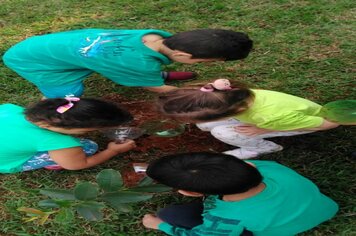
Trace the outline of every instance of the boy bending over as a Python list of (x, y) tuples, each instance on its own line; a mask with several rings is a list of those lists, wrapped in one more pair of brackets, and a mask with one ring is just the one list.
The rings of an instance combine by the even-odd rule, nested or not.
[(314, 183), (290, 169), (286, 167), (271, 161), (252, 161), (246, 162), (229, 155), (214, 153), (196, 153), (178, 154), (162, 158), (151, 163), (147, 170), (147, 175), (159, 182), (176, 189), (183, 195), (195, 197), (205, 197), (203, 203), (193, 203), (170, 206), (159, 211), (156, 216), (148, 214), (144, 216), (143, 223), (146, 228), (158, 229), (170, 235), (212, 235), (216, 236), (241, 235), (268, 236), (284, 236), (295, 235), (313, 228), (334, 216), (338, 210), (338, 206), (333, 200), (322, 194)]
[(6, 52), (3, 57), (4, 64), (21, 76), (37, 86), (44, 96), (48, 98), (60, 98), (71, 93), (77, 97), (82, 95), (84, 89), (83, 80), (94, 72), (98, 73), (120, 85), (134, 87), (143, 87), (154, 92), (166, 92), (176, 87), (165, 85), (165, 80), (183, 80), (182, 74), (192, 73), (175, 72), (161, 73), (161, 65), (166, 65), (175, 62), (190, 64), (213, 61), (239, 60), (247, 57), (252, 47), (252, 42), (246, 34), (229, 30), (215, 29), (203, 29), (184, 32), (173, 35), (167, 32), (153, 29), (141, 30), (83, 29), (31, 37), (15, 45)]

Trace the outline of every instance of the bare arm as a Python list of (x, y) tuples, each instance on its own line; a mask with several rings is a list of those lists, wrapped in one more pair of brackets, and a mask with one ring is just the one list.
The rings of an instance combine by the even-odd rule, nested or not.
[(161, 85), (163, 86), (153, 87), (143, 87), (146, 89), (152, 92), (162, 93), (171, 91), (172, 90), (177, 89), (177, 87), (168, 85)]
[(326, 130), (338, 127), (340, 124), (326, 120), (324, 118), (322, 125), (318, 127), (312, 128), (302, 129), (300, 130), (307, 131), (317, 131)]
[(76, 147), (50, 151), (49, 152), (50, 157), (59, 165), (65, 169), (72, 170), (78, 170), (92, 167), (102, 163), (110, 159), (120, 153), (126, 152), (136, 147), (135, 142), (131, 140), (121, 144), (117, 144), (114, 142), (110, 142), (105, 150), (94, 155), (90, 157), (86, 157), (85, 153), (81, 147)]
[(255, 125), (247, 125), (249, 124), (237, 126), (234, 129), (239, 133), (249, 136), (254, 136), (268, 133), (275, 132), (280, 132), (299, 131), (317, 131), (326, 130), (338, 127), (340, 125), (337, 123), (335, 123), (324, 119), (322, 125), (318, 127), (312, 128), (301, 129), (293, 130), (283, 130), (285, 131), (277, 130), (273, 130), (256, 127)]

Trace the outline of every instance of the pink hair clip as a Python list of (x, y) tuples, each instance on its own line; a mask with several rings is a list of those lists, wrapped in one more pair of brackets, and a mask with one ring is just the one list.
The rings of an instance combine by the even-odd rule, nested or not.
[(56, 110), (57, 112), (62, 114), (63, 113), (65, 112), (74, 106), (73, 101), (77, 102), (78, 101), (81, 99), (77, 97), (74, 97), (74, 95), (66, 95), (64, 99), (66, 99), (68, 102), (69, 103), (58, 107)]
[[(225, 90), (231, 90), (231, 84), (229, 80), (225, 79), (218, 79), (213, 82), (214, 83), (209, 83), (206, 85), (200, 88), (200, 91), (207, 92), (213, 92), (214, 90), (214, 89), (222, 91)], [(207, 85), (210, 85), (208, 88)]]

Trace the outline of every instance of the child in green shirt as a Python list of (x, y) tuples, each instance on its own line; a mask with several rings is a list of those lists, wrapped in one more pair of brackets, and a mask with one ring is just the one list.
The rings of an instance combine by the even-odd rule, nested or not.
[(283, 147), (265, 139), (271, 137), (299, 135), (321, 130), (325, 130), (337, 127), (339, 124), (327, 120), (319, 116), (321, 106), (309, 100), (279, 92), (267, 90), (261, 90), (232, 87), (229, 81), (225, 79), (220, 79), (212, 83), (206, 85), (201, 88), (184, 88), (171, 91), (159, 96), (158, 103), (159, 110), (165, 115), (184, 121), (196, 123), (199, 128), (205, 131), (210, 131), (213, 136), (221, 141), (240, 148), (225, 152), (241, 159), (246, 159), (255, 157), (259, 155), (279, 151), (283, 149)]
[(15, 45), (4, 54), (3, 60), (6, 65), (27, 80), (35, 84), (45, 97), (50, 98), (63, 97), (67, 94), (73, 94), (80, 97), (83, 92), (83, 80), (91, 74), (96, 72), (118, 84), (128, 86), (144, 87), (155, 92), (165, 92), (176, 87), (164, 85), (164, 80), (161, 75), (161, 65), (166, 65), (175, 62), (190, 64), (213, 61), (239, 60), (247, 57), (252, 47), (252, 42), (246, 34), (229, 30), (209, 29), (194, 30), (180, 33), (173, 35), (164, 31), (151, 29), (143, 30), (83, 29), (31, 37)]
[(147, 175), (157, 181), (178, 190), (183, 195), (194, 197), (204, 197), (203, 204), (199, 202), (166, 207), (158, 212), (158, 217), (150, 214), (144, 215), (143, 224), (146, 228), (158, 229), (168, 234), (177, 236), (192, 235), (200, 236), (215, 235), (233, 236), (240, 235), (267, 236), (290, 236), (307, 231), (330, 219), (336, 214), (338, 207), (334, 201), (322, 194), (314, 183), (290, 169), (274, 162), (266, 161), (257, 161), (245, 162), (229, 155), (224, 154), (200, 152), (173, 155), (161, 158), (150, 163), (147, 170)]
[[(64, 169), (73, 170), (77, 170), (91, 167), (97, 165), (106, 161), (120, 153), (128, 151), (135, 147), (135, 143), (131, 141), (121, 144), (110, 142), (105, 150), (95, 154), (98, 148), (94, 142), (86, 140), (81, 141), (71, 135), (82, 134), (91, 131), (117, 126), (131, 120), (132, 116), (126, 111), (120, 108), (115, 104), (100, 100), (87, 98), (80, 99), (73, 97), (67, 97), (64, 99), (49, 99), (43, 100), (27, 108), (11, 104), (6, 104), (0, 105), (0, 173), (12, 173), (42, 168), (50, 166), (52, 168), (58, 165)], [(92, 155), (88, 159), (86, 155)]]

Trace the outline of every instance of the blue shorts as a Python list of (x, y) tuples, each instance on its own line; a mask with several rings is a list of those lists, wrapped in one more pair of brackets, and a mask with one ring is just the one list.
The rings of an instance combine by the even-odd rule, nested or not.
[[(23, 164), (22, 169), (22, 171), (26, 171), (38, 169), (46, 167), (46, 166), (57, 165), (57, 163), (52, 160), (48, 152), (37, 152), (33, 157)], [(87, 156), (90, 156), (96, 153), (98, 149), (98, 145), (93, 141), (86, 139), (81, 139), (80, 142), (82, 146), (83, 150)]]

